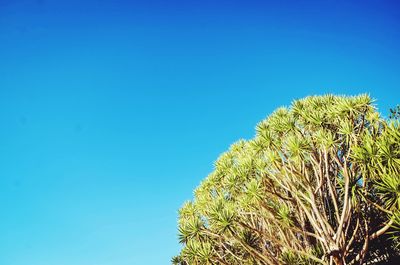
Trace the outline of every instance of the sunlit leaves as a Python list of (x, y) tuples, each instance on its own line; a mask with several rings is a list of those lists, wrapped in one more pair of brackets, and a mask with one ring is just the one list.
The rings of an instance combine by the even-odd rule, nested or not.
[(344, 121), (339, 125), (339, 128), (338, 133), (344, 136), (346, 140), (346, 143), (348, 143), (353, 133), (354, 135), (354, 123), (348, 120)]
[[(387, 122), (381, 118), (373, 105), (373, 100), (367, 95), (351, 97), (327, 95), (307, 97), (293, 102), (291, 107), (278, 109), (257, 125), (255, 138), (250, 140), (240, 140), (233, 145), (215, 161), (215, 170), (196, 188), (193, 201), (185, 203), (179, 212), (179, 241), (184, 245), (181, 254), (172, 260), (174, 264), (222, 264), (226, 265), (283, 264), (328, 264), (332, 249), (341, 252), (346, 263), (355, 258), (363, 243), (367, 230), (376, 231), (385, 226), (382, 222), (393, 220), (393, 230), (400, 228), (400, 133), (398, 121)], [(354, 231), (353, 240), (349, 241)]]
[(210, 206), (209, 215), (209, 221), (211, 229), (217, 233), (222, 234), (233, 231), (235, 224), (235, 220), (237, 212), (236, 212), (234, 204), (223, 199), (224, 198), (219, 198), (215, 203)]
[(179, 239), (180, 243), (187, 243), (190, 239), (194, 239), (195, 238), (199, 239), (202, 235), (201, 233), (204, 228), (204, 222), (197, 216), (198, 217), (194, 217), (186, 219), (185, 222), (181, 222), (179, 226)]
[(212, 259), (214, 252), (211, 244), (207, 242), (193, 241), (189, 241), (186, 245), (182, 252), (182, 256), (185, 260), (189, 260), (188, 264), (204, 264), (211, 265), (213, 264)]
[(255, 204), (260, 201), (261, 201), (264, 196), (265, 193), (264, 192), (261, 185), (262, 185), (260, 181), (256, 179), (252, 179), (246, 184), (245, 195), (246, 193), (246, 198), (250, 204), (251, 203)]
[(377, 187), (378, 193), (381, 197), (384, 202), (386, 207), (385, 208), (390, 210), (391, 209), (400, 209), (400, 175), (387, 173), (381, 176), (380, 180), (377, 184)]
[(308, 139), (303, 137), (300, 137), (296, 135), (289, 135), (286, 139), (286, 150), (288, 151), (288, 155), (293, 158), (302, 158), (304, 154), (310, 151), (310, 145)]
[(336, 142), (336, 141), (332, 132), (324, 129), (320, 129), (316, 131), (315, 131), (313, 136), (313, 140), (314, 140), (318, 148), (322, 149), (323, 150), (328, 150), (335, 146)]
[(279, 108), (268, 118), (268, 122), (270, 126), (270, 129), (279, 134), (283, 134), (294, 129), (295, 127), (295, 121), (293, 117), (287, 108)]

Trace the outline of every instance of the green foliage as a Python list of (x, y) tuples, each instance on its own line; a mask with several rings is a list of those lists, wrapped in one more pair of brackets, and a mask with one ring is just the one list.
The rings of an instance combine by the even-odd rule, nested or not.
[[(235, 144), (215, 162), (215, 169), (194, 192), (194, 200), (183, 205), (179, 212), (179, 240), (183, 245), (180, 255), (172, 259), (173, 264), (187, 265), (192, 264), (223, 264), (227, 265), (244, 264), (360, 264), (381, 255), (394, 255), (397, 242), (399, 242), (400, 212), (400, 139), (399, 121), (388, 121), (381, 119), (368, 95), (350, 97), (327, 95), (310, 97), (294, 101), (290, 108), (280, 108), (256, 126), (256, 136), (250, 140), (241, 140)], [(383, 239), (386, 243), (385, 248), (380, 247)]]

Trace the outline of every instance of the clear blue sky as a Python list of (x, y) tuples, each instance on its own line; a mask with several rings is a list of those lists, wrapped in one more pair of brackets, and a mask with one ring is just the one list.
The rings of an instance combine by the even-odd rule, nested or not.
[(293, 99), (313, 94), (335, 93), (344, 94), (371, 93), (383, 114), (400, 101), (400, 4), (396, 1), (153, 1), (112, 1), (0, 0), (0, 265), (156, 265), (169, 264), (170, 258), (179, 252), (176, 233), (177, 211), (184, 201), (192, 198), (192, 191), (211, 170), (213, 161), (237, 139), (253, 137), (255, 125), (277, 107), (290, 104)]

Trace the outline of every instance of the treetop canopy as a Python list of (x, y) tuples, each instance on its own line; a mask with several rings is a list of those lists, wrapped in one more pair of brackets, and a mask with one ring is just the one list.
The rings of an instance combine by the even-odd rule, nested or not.
[(279, 108), (256, 126), (256, 136), (250, 140), (241, 140), (231, 146), (215, 163), (215, 169), (194, 192), (194, 200), (183, 205), (179, 212), (179, 239), (183, 246), (181, 254), (173, 259), (174, 264), (359, 264), (365, 261), (386, 258), (396, 254), (400, 221), (400, 133), (398, 121), (382, 119), (373, 104), (373, 100), (367, 94), (352, 97), (328, 95), (309, 97), (294, 101), (289, 108)]

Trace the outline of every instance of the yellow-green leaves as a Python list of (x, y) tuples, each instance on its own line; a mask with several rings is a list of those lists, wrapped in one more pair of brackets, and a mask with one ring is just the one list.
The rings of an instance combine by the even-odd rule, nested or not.
[(400, 210), (400, 175), (393, 173), (384, 173), (380, 178), (378, 183), (377, 181), (377, 190), (382, 199), (385, 204), (385, 208), (389, 210)]
[(279, 134), (283, 134), (294, 129), (295, 127), (295, 122), (294, 118), (291, 113), (287, 108), (281, 107), (276, 110), (267, 120), (271, 131)]
[(219, 198), (215, 203), (211, 204), (209, 212), (209, 220), (210, 228), (217, 233), (220, 234), (228, 233), (233, 231), (236, 224), (235, 220), (237, 212), (233, 203), (228, 201), (223, 198)]
[(197, 216), (195, 217), (187, 218), (186, 220), (179, 225), (179, 242), (182, 243), (186, 243), (191, 239), (199, 239), (202, 235), (201, 233), (204, 227), (204, 224), (202, 220)]
[(214, 251), (211, 244), (208, 242), (194, 241), (190, 241), (185, 245), (187, 246), (183, 249), (182, 254), (184, 261), (188, 260), (187, 264), (199, 264), (210, 265), (214, 264), (212, 258), (214, 254)]
[(329, 150), (335, 146), (337, 146), (337, 140), (335, 140), (334, 135), (332, 132), (332, 131), (324, 129), (318, 129), (320, 130), (316, 130), (312, 136), (313, 141), (315, 142), (317, 147), (322, 150)]
[(347, 144), (349, 144), (350, 140), (355, 138), (356, 134), (356, 132), (354, 128), (354, 122), (353, 122), (349, 120), (345, 120), (340, 123), (338, 133), (344, 137), (346, 145)]
[(246, 185), (245, 192), (247, 201), (250, 203), (255, 204), (255, 205), (262, 200), (265, 194), (262, 188), (262, 184), (260, 180), (256, 179), (251, 179)]
[[(331, 257), (350, 265), (362, 251), (366, 235), (390, 226), (391, 222), (395, 223), (392, 229), (400, 228), (400, 122), (382, 120), (372, 104), (373, 100), (367, 95), (351, 97), (327, 95), (309, 97), (294, 101), (290, 108), (280, 108), (257, 125), (255, 139), (241, 140), (233, 144), (228, 151), (222, 154), (215, 163), (215, 170), (196, 188), (193, 202), (185, 203), (179, 213), (179, 239), (183, 246), (180, 256), (173, 259), (178, 265), (197, 264), (235, 265), (266, 264), (329, 264)], [(369, 246), (373, 246), (374, 242), (370, 241)]]
[(285, 146), (288, 153), (288, 156), (292, 158), (293, 159), (299, 159), (304, 158), (304, 157), (311, 149), (311, 147), (308, 139), (304, 137), (302, 137), (298, 135), (293, 135), (293, 134), (286, 137)]

